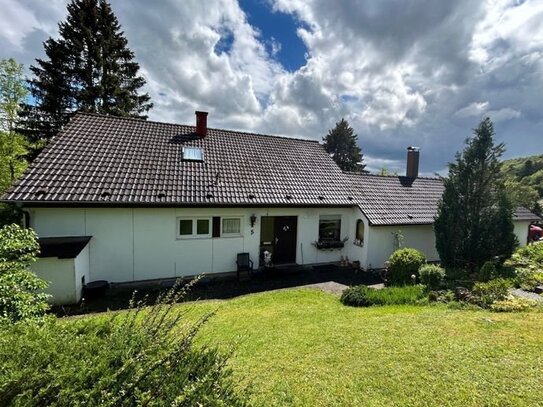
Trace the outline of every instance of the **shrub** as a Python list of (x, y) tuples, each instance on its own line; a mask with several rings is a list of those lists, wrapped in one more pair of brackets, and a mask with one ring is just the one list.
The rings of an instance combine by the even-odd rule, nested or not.
[(47, 303), (48, 295), (38, 291), (47, 288), (47, 283), (39, 278), (28, 268), (34, 262), (39, 251), (36, 234), (30, 229), (24, 229), (15, 224), (5, 226), (0, 229), (0, 321), (17, 322), (28, 319), (39, 319), (43, 317), (49, 307)]
[(509, 288), (511, 287), (511, 283), (509, 280), (501, 279), (495, 279), (488, 282), (481, 282), (475, 283), (472, 292), (472, 298), (475, 302), (484, 307), (488, 307), (493, 303), (497, 301), (501, 301), (507, 298), (509, 294)]
[(428, 287), (428, 289), (433, 290), (440, 288), (443, 282), (445, 275), (445, 270), (437, 265), (429, 264), (423, 264), (419, 269), (419, 274), (420, 282)]
[(521, 312), (528, 311), (537, 305), (536, 301), (531, 299), (512, 296), (510, 295), (505, 299), (496, 301), (490, 305), (490, 310), (497, 312)]
[(349, 287), (344, 291), (341, 297), (341, 302), (346, 305), (362, 307), (376, 305), (392, 305), (415, 304), (421, 301), (424, 297), (424, 292), (423, 287), (419, 285), (409, 286), (388, 287), (381, 289), (371, 288), (363, 285)]
[(410, 283), (412, 280), (412, 275), (418, 276), (418, 270), (426, 261), (425, 256), (417, 250), (412, 248), (404, 248), (397, 250), (389, 257), (388, 282), (393, 285), (401, 285)]
[(511, 257), (506, 263), (507, 264), (516, 267), (523, 267), (525, 268), (530, 267), (536, 269), (543, 269), (543, 244), (539, 243), (519, 248), (515, 252)]
[(535, 291), (537, 286), (543, 286), (543, 270), (539, 271), (534, 271), (533, 269), (525, 268), (520, 268), (516, 270), (515, 285), (520, 288), (527, 291)]
[(455, 301), (455, 293), (451, 290), (439, 290), (435, 291), (430, 291), (429, 294), (429, 301), (432, 302), (436, 302), (449, 303)]
[(173, 306), (186, 292), (177, 285), (150, 307), (144, 307), (146, 302), (132, 303), (130, 311), (119, 313), (108, 313), (104, 316), (64, 321), (52, 317), (41, 324), (3, 324), (0, 328), (0, 405), (35, 406), (171, 406), (240, 406), (245, 404), (240, 395), (235, 392), (230, 370), (226, 367), (227, 356), (213, 348), (194, 345), (194, 340), (201, 327), (212, 315), (207, 314), (194, 324), (181, 325), (184, 314)]
[(477, 279), (480, 281), (486, 282), (492, 279), (497, 277), (498, 272), (496, 263), (491, 261), (486, 261), (483, 265), (479, 270), (477, 274)]

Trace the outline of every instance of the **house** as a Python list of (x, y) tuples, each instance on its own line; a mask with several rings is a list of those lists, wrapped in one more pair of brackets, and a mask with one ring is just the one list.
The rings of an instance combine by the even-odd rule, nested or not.
[[(438, 179), (418, 177), (418, 149), (409, 149), (406, 178), (343, 173), (318, 142), (313, 141), (207, 128), (207, 112), (196, 112), (196, 127), (92, 114), (77, 114), (40, 154), (20, 180), (13, 185), (3, 197), (3, 201), (16, 203), (23, 207), (26, 223), (39, 234), (42, 254), (34, 269), (38, 275), (52, 282), (50, 288), (58, 303), (78, 302), (81, 297), (81, 287), (91, 281), (102, 280), (121, 283), (236, 271), (236, 254), (247, 252), (258, 268), (265, 250), (271, 252), (274, 264), (311, 264), (337, 262), (343, 256), (360, 261), (363, 268), (380, 268), (402, 238), (404, 244), (422, 250), (430, 260), (437, 260), (432, 223), (443, 186)], [(526, 241), (528, 226), (534, 215), (525, 212), (517, 214), (516, 228), (521, 243)]]

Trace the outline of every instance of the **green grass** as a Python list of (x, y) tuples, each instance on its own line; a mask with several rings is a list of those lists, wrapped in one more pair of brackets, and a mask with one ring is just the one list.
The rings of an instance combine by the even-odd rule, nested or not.
[(534, 406), (542, 403), (543, 363), (543, 315), (537, 312), (502, 314), (479, 311), (451, 310), (441, 306), (397, 306), (358, 308), (343, 306), (337, 297), (315, 290), (285, 290), (241, 297), (226, 301), (207, 301), (191, 305), (190, 317), (195, 318), (204, 312), (217, 309), (217, 314), (203, 329), (199, 339), (201, 343), (211, 343), (226, 347), (237, 341), (231, 363), (239, 388), (249, 388), (254, 405), (272, 406)]

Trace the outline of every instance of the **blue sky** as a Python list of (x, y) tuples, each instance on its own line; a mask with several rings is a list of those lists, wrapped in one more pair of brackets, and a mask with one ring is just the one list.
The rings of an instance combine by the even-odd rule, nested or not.
[[(421, 171), (426, 174), (443, 171), (481, 119), (488, 116), (494, 121), (497, 140), (506, 143), (508, 157), (543, 154), (543, 0), (409, 0), (344, 0), (340, 2), (323, 0), (162, 0), (150, 6), (146, 0), (112, 1), (112, 5), (147, 82), (146, 88), (155, 103), (150, 119), (192, 124), (195, 110), (208, 110), (210, 126), (319, 140), (344, 116), (358, 135), (368, 168), (376, 170), (384, 166), (402, 173), (405, 167), (405, 148), (410, 145), (421, 147)], [(65, 18), (67, 0), (0, 0), (0, 58), (14, 57), (27, 67), (43, 54), (43, 41), (58, 34), (58, 23)]]
[(305, 65), (307, 49), (304, 43), (297, 34), (297, 29), (303, 26), (303, 22), (297, 19), (294, 15), (273, 10), (269, 2), (262, 0), (240, 0), (239, 5), (246, 15), (249, 23), (260, 31), (261, 38), (268, 48), (269, 52), (273, 54), (273, 43), (280, 48), (275, 54), (276, 59), (281, 63), (284, 68), (291, 72), (293, 72)]

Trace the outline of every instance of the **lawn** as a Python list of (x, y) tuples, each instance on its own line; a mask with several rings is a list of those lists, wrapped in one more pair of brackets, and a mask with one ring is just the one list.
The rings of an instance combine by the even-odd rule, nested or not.
[(217, 310), (215, 317), (203, 328), (199, 341), (227, 347), (237, 341), (230, 364), (240, 388), (249, 388), (253, 404), (265, 406), (499, 406), (530, 406), (541, 405), (543, 398), (543, 313), (500, 314), (481, 311), (451, 310), (443, 306), (411, 306), (356, 308), (343, 306), (335, 296), (315, 290), (304, 289), (279, 291), (249, 295), (225, 301), (203, 301), (191, 306), (190, 318), (211, 310)]

